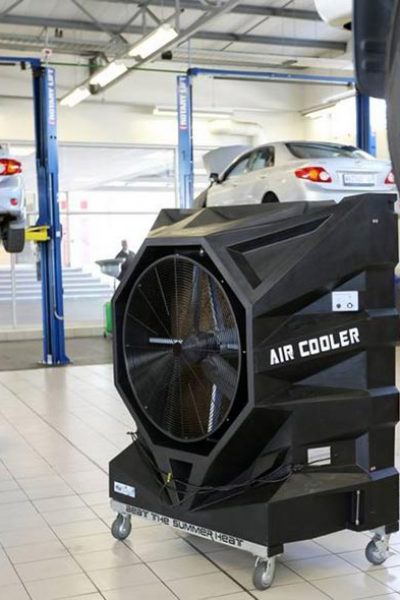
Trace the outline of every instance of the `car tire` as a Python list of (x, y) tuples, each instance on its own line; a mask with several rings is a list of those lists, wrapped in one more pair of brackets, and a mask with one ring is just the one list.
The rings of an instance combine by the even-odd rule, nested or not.
[(19, 253), (23, 251), (25, 243), (25, 230), (22, 228), (14, 228), (9, 225), (11, 224), (7, 224), (2, 227), (1, 234), (2, 241), (5, 249), (8, 253)]
[(262, 204), (269, 203), (278, 203), (279, 201), (278, 197), (272, 192), (267, 192), (264, 196), (262, 200)]

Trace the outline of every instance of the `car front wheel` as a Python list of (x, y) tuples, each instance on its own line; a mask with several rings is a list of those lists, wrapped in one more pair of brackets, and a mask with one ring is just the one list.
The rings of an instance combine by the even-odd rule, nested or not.
[(12, 228), (9, 223), (2, 226), (1, 232), (1, 236), (2, 240), (5, 250), (9, 253), (19, 253), (23, 251), (25, 243), (25, 230), (22, 228)]

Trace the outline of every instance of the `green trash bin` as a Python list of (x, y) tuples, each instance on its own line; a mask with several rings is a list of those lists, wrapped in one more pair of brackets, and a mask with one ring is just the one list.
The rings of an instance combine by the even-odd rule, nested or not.
[(112, 335), (113, 328), (112, 319), (112, 308), (111, 301), (109, 301), (105, 303), (104, 308), (104, 325), (105, 323), (104, 330), (104, 337), (107, 337), (107, 335)]
[[(103, 274), (110, 276), (114, 279), (114, 292), (116, 286), (115, 284), (120, 272), (121, 266), (125, 259), (117, 258), (111, 259), (105, 259), (96, 261), (96, 263), (100, 268)], [(112, 335), (113, 326), (112, 325), (112, 313), (111, 302), (109, 301), (104, 304), (104, 330), (103, 334), (105, 338), (109, 335)]]

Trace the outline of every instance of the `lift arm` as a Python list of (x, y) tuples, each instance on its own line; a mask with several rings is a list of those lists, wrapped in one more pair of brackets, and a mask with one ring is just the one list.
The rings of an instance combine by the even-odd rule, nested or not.
[(38, 243), (42, 242), (46, 242), (50, 240), (49, 231), (49, 226), (35, 226), (25, 229), (25, 241), (32, 241)]

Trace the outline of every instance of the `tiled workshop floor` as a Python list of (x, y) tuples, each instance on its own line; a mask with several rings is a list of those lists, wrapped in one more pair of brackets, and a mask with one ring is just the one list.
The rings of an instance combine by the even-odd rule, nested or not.
[(342, 532), (311, 541), (288, 544), (278, 567), (274, 586), (263, 593), (252, 589), (251, 579), (253, 559), (247, 555), (194, 537), (181, 538), (167, 528), (135, 519), (133, 533), (125, 543), (114, 541), (108, 530), (113, 517), (108, 505), (107, 488), (107, 462), (127, 444), (126, 431), (132, 428), (132, 421), (113, 388), (110, 365), (0, 373), (0, 600), (54, 600), (64, 598), (79, 600), (196, 600), (208, 599), (231, 600), (265, 599), (274, 600), (354, 600), (366, 598), (378, 600), (400, 600), (400, 534), (392, 537), (392, 555), (383, 567), (371, 567), (364, 557), (364, 549), (368, 539), (364, 534)]

